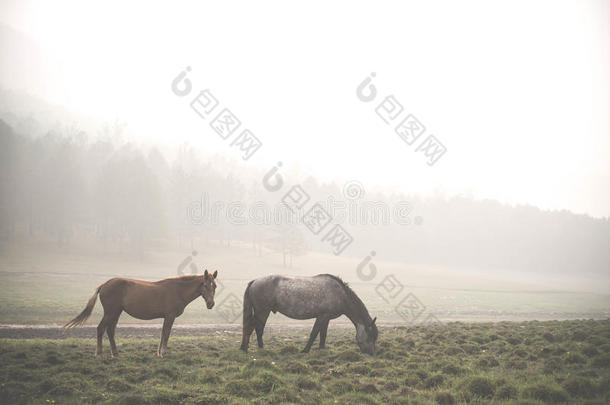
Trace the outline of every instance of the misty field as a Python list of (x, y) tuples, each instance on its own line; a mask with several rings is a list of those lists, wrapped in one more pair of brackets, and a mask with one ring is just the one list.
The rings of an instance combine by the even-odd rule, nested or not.
[[(196, 299), (177, 320), (166, 358), (155, 358), (160, 320), (139, 321), (123, 313), (116, 333), (121, 357), (110, 360), (105, 337), (103, 358), (94, 358), (94, 327), (102, 316), (99, 301), (86, 327), (64, 332), (43, 328), (64, 323), (81, 311), (94, 288), (111, 277), (122, 276), (153, 280), (174, 276), (180, 263), (192, 250), (162, 247), (142, 258), (99, 252), (96, 248), (57, 252), (42, 245), (29, 245), (5, 250), (0, 258), (0, 324), (4, 325), (2, 335), (19, 339), (0, 339), (0, 403), (57, 403), (189, 404), (304, 403), (355, 404), (415, 403), (430, 404), (486, 403), (607, 403), (610, 399), (610, 320), (521, 321), (525, 319), (552, 319), (589, 318), (608, 319), (609, 294), (580, 291), (556, 279), (550, 289), (546, 280), (510, 275), (483, 276), (450, 268), (418, 266), (375, 260), (379, 273), (371, 282), (361, 282), (354, 272), (361, 259), (312, 252), (295, 260), (292, 267), (284, 267), (280, 257), (271, 251), (251, 249), (249, 244), (210, 242), (197, 244), (198, 255), (193, 259), (200, 273), (204, 268), (219, 271), (220, 287), (214, 310), (206, 310), (202, 299)], [(378, 316), (380, 328), (377, 356), (362, 355), (354, 341), (354, 328), (344, 316), (331, 323), (326, 349), (300, 354), (314, 322), (292, 321), (278, 314), (269, 318), (264, 351), (252, 347), (248, 355), (239, 351), (241, 307), (236, 308), (237, 317), (228, 319), (222, 312), (227, 305), (225, 299), (232, 294), (240, 304), (248, 280), (270, 273), (305, 275), (332, 273), (345, 278), (365, 303), (372, 316)], [(425, 305), (424, 315), (433, 314), (443, 323), (439, 325), (418, 325), (400, 316), (375, 290), (387, 274), (392, 274)], [(202, 325), (210, 330), (185, 333), (181, 326)], [(145, 332), (136, 332), (132, 324), (148, 324)], [(38, 325), (49, 333), (35, 334), (30, 327)], [(469, 323), (475, 321), (511, 320), (497, 323)], [(23, 325), (11, 331), (7, 324)]]
[[(219, 271), (218, 281), (223, 284), (217, 292), (215, 309), (206, 310), (202, 299), (197, 299), (187, 307), (184, 314), (176, 320), (176, 324), (241, 323), (241, 317), (228, 317), (221, 312), (226, 300), (231, 293), (240, 305), (248, 280), (270, 274), (307, 275), (326, 273), (338, 275), (348, 282), (365, 303), (372, 316), (377, 316), (381, 324), (395, 323), (404, 324), (412, 320), (400, 316), (375, 290), (387, 275), (393, 275), (404, 285), (403, 294), (413, 293), (426, 309), (422, 316), (433, 314), (442, 321), (480, 321), (589, 318), (606, 319), (610, 314), (610, 294), (603, 292), (595, 293), (580, 288), (574, 280), (563, 280), (559, 278), (538, 278), (526, 275), (519, 279), (517, 274), (484, 274), (446, 267), (417, 266), (387, 261), (376, 260), (378, 273), (374, 280), (366, 282), (359, 280), (355, 270), (361, 259), (313, 252), (298, 258), (291, 267), (283, 267), (280, 255), (263, 248), (261, 256), (247, 244), (234, 243), (229, 247), (219, 242), (210, 241), (197, 245), (198, 254), (193, 260), (200, 274), (206, 269)], [(158, 248), (142, 260), (113, 253), (101, 254), (87, 242), (86, 247), (59, 253), (43, 245), (31, 244), (5, 250), (0, 259), (0, 324), (63, 324), (79, 313), (96, 287), (110, 278), (117, 276), (154, 280), (175, 276), (178, 264), (192, 251), (187, 248)], [(101, 318), (101, 306), (98, 302), (88, 323), (95, 325)], [(280, 315), (271, 315), (269, 323), (288, 323), (292, 321)], [(123, 313), (119, 323), (143, 323)], [(605, 284), (600, 280), (598, 286), (602, 292)], [(333, 322), (349, 322), (345, 317)], [(160, 324), (160, 319), (147, 322)]]
[[(102, 316), (99, 301), (86, 327), (62, 332), (47, 326), (63, 324), (80, 312), (96, 286), (116, 275), (155, 280), (176, 275), (177, 267), (192, 249), (162, 246), (142, 258), (110, 252), (104, 255), (86, 241), (74, 251), (58, 252), (41, 243), (6, 249), (0, 257), (0, 322), (3, 336), (18, 339), (0, 339), (0, 403), (238, 404), (261, 403), (385, 404), (538, 403), (607, 403), (610, 399), (610, 320), (525, 321), (531, 319), (607, 318), (610, 298), (606, 293), (583, 292), (556, 278), (550, 288), (547, 279), (498, 274), (481, 277), (475, 272), (440, 267), (418, 266), (375, 260), (379, 275), (369, 283), (359, 280), (355, 271), (361, 259), (312, 252), (296, 259), (291, 267), (284, 267), (280, 256), (269, 250), (258, 251), (247, 244), (235, 242), (230, 246), (215, 240), (197, 244), (198, 255), (193, 259), (199, 273), (206, 269), (219, 271), (220, 286), (213, 311), (206, 309), (202, 299), (195, 300), (177, 320), (165, 359), (156, 358), (160, 320), (141, 321), (122, 314), (117, 331), (120, 358), (109, 359), (108, 342), (104, 337), (104, 357), (95, 359), (94, 327)], [(276, 313), (269, 318), (264, 350), (256, 350), (253, 337), (250, 354), (239, 352), (241, 299), (248, 280), (271, 273), (302, 275), (333, 273), (348, 281), (381, 326), (376, 357), (362, 355), (354, 341), (354, 328), (344, 316), (331, 322), (326, 349), (300, 354), (314, 321), (294, 321)], [(425, 307), (424, 315), (434, 314), (442, 325), (417, 325), (400, 316), (375, 290), (388, 274), (395, 275), (407, 292), (415, 294)], [(236, 317), (228, 319), (222, 312), (231, 293), (237, 300)], [(199, 325), (210, 330), (184, 333), (187, 325)], [(138, 332), (131, 324), (147, 324), (146, 330)], [(37, 334), (30, 327), (37, 325), (48, 332)], [(476, 323), (471, 322), (509, 320), (512, 322)], [(22, 325), (11, 331), (7, 324)]]
[(376, 356), (361, 355), (354, 341), (354, 330), (346, 328), (330, 328), (327, 349), (300, 353), (309, 332), (305, 330), (270, 331), (265, 349), (252, 349), (246, 354), (238, 350), (240, 335), (237, 331), (215, 332), (196, 337), (181, 337), (170, 339), (169, 351), (164, 359), (155, 357), (157, 339), (124, 339), (118, 329), (119, 358), (111, 359), (107, 350), (101, 358), (94, 358), (94, 339), (38, 340), (1, 340), (0, 345), (1, 378), (0, 401), (6, 403), (218, 404), (281, 403), (366, 404), (451, 404), (469, 403), (558, 404), (604, 404), (610, 402), (610, 321), (583, 321), (512, 322), (470, 324), (451, 323), (440, 326), (381, 327)]

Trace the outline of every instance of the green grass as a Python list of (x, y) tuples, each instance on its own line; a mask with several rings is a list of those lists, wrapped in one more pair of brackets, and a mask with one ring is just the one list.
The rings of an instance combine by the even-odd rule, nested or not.
[(120, 358), (109, 359), (107, 339), (103, 358), (94, 358), (95, 339), (41, 340), (0, 340), (0, 403), (65, 404), (80, 403), (157, 404), (233, 404), (304, 403), (329, 404), (553, 404), (602, 404), (610, 402), (610, 321), (573, 321), (477, 323), (451, 323), (440, 326), (381, 328), (376, 356), (361, 355), (354, 342), (354, 330), (330, 328), (326, 350), (313, 350), (307, 354), (300, 353), (308, 334), (305, 330), (271, 330), (267, 332), (265, 350), (252, 349), (248, 355), (238, 350), (241, 335), (234, 333), (215, 333), (199, 337), (170, 339), (169, 351), (164, 359), (154, 357), (157, 339), (119, 339)]

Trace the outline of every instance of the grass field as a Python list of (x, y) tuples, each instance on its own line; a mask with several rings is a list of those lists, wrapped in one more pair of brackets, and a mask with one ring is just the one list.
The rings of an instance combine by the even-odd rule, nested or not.
[[(199, 269), (219, 270), (220, 287), (213, 310), (206, 310), (202, 299), (195, 300), (176, 322), (177, 326), (188, 324), (214, 324), (198, 336), (171, 337), (168, 355), (162, 359), (154, 357), (159, 334), (150, 328), (144, 333), (120, 325), (139, 323), (160, 324), (161, 320), (138, 321), (123, 313), (117, 333), (121, 358), (109, 359), (107, 339), (104, 358), (95, 358), (93, 332), (91, 338), (41, 339), (29, 328), (18, 328), (19, 339), (0, 339), (0, 403), (42, 404), (113, 403), (126, 404), (198, 404), (303, 403), (340, 404), (453, 404), (470, 403), (557, 404), (610, 404), (610, 297), (603, 282), (587, 280), (589, 285), (569, 280), (498, 273), (479, 273), (474, 270), (407, 265), (376, 259), (377, 277), (365, 283), (357, 277), (356, 268), (362, 259), (313, 253), (297, 258), (292, 268), (284, 268), (278, 255), (265, 250), (260, 257), (247, 245), (234, 244), (230, 247), (214, 241), (196, 247), (199, 253), (194, 260)], [(61, 252), (35, 245), (5, 250), (0, 255), (0, 324), (63, 324), (81, 311), (95, 287), (115, 275), (151, 280), (175, 276), (178, 264), (190, 253), (190, 249), (160, 249), (139, 260), (115, 253), (103, 255), (96, 248)], [(292, 321), (279, 314), (269, 317), (265, 350), (252, 349), (247, 355), (239, 351), (241, 299), (248, 280), (272, 273), (303, 275), (333, 273), (348, 281), (381, 326), (376, 357), (361, 355), (354, 341), (354, 329), (344, 316), (331, 323), (326, 350), (300, 354), (314, 322)], [(398, 314), (395, 301), (411, 293), (420, 301), (424, 313), (415, 321)], [(404, 286), (394, 302), (384, 301), (377, 289), (387, 275), (393, 275)], [(237, 299), (236, 317), (229, 319), (224, 312), (232, 295)], [(94, 327), (102, 316), (99, 301), (88, 324)], [(419, 324), (430, 313), (442, 321), (441, 325)], [(53, 334), (57, 337), (88, 336), (81, 328), (78, 334)], [(471, 323), (491, 320), (497, 323)]]
[(272, 332), (267, 336), (265, 349), (252, 348), (248, 355), (238, 350), (240, 333), (232, 332), (170, 339), (169, 351), (164, 359), (155, 357), (157, 339), (127, 339), (119, 337), (120, 358), (110, 359), (106, 342), (103, 358), (94, 358), (95, 341), (90, 339), (42, 340), (0, 340), (0, 402), (35, 404), (111, 403), (126, 404), (234, 404), (303, 403), (338, 404), (505, 404), (606, 404), (610, 402), (610, 321), (584, 321), (513, 322), (467, 324), (453, 323), (437, 326), (381, 328), (376, 356), (368, 356), (360, 353), (354, 341), (354, 330), (350, 328), (330, 328), (327, 349), (300, 353), (308, 334), (305, 330), (285, 330)]

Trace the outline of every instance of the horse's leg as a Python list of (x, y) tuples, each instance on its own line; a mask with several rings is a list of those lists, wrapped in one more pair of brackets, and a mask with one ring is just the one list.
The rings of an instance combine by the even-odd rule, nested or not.
[(162, 357), (161, 351), (163, 342), (164, 341), (165, 331), (166, 328), (165, 327), (167, 320), (167, 318), (164, 318), (164, 322), (162, 328), (160, 341), (157, 352), (157, 357)]
[(319, 346), (322, 350), (325, 346), (326, 339), (329, 322), (330, 321), (329, 319), (325, 319), (322, 323), (320, 330), (320, 339)]
[(108, 317), (105, 312), (104, 315), (97, 328), (97, 344), (96, 355), (98, 356), (102, 355), (103, 348), (102, 345), (103, 336), (107, 327)]
[(263, 348), (263, 332), (268, 318), (271, 310), (267, 310), (267, 311), (260, 314), (257, 314), (255, 318), (255, 329), (257, 337), (258, 346), (259, 348)]
[(108, 337), (110, 342), (111, 352), (113, 357), (118, 357), (118, 352), (115, 341), (115, 332), (117, 323), (122, 311), (120, 310), (110, 318), (108, 322), (107, 331)]
[(313, 344), (313, 343), (319, 332), (322, 324), (322, 318), (318, 317), (315, 322), (308, 342), (302, 352), (305, 353), (309, 352), (310, 349)]
[(253, 333), (256, 321), (253, 317), (249, 317), (243, 321), (242, 340), (241, 346), (240, 349), (246, 352), (247, 352), (250, 339), (252, 333)]
[(157, 354), (158, 357), (163, 357), (165, 350), (167, 346), (167, 342), (169, 338), (169, 336), (175, 317), (176, 316), (171, 315), (164, 317), (164, 322), (163, 324), (161, 338)]
[(167, 348), (168, 342), (171, 331), (175, 318), (175, 316), (172, 316), (168, 322), (167, 330), (163, 346), (163, 353)]

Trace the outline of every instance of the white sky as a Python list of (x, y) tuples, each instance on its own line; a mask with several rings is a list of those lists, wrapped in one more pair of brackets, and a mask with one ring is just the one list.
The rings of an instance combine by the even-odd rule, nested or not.
[[(381, 187), (409, 192), (471, 193), (478, 197), (610, 217), (610, 1), (550, 1), (410, 2), (255, 2), (173, 3), (163, 8), (146, 3), (124, 2), (12, 1), (0, 3), (0, 21), (37, 41), (45, 65), (34, 70), (43, 78), (22, 83), (1, 77), (3, 86), (23, 89), (75, 111), (113, 121), (116, 116), (128, 122), (131, 134), (150, 141), (174, 145), (185, 142), (238, 159), (239, 155), (188, 107), (191, 97), (179, 98), (170, 91), (171, 80), (188, 65), (195, 93), (208, 87), (265, 145), (244, 167), (270, 167), (278, 161), (318, 177), (340, 180), (358, 179), (367, 189)], [(433, 168), (425, 164), (424, 156), (405, 144), (373, 111), (377, 102), (391, 93), (449, 149)], [(355, 88), (371, 72), (376, 72), (377, 101), (367, 104), (357, 100)]]

